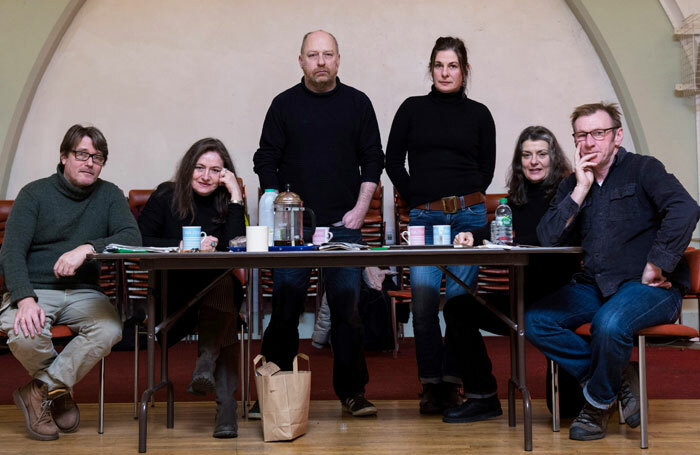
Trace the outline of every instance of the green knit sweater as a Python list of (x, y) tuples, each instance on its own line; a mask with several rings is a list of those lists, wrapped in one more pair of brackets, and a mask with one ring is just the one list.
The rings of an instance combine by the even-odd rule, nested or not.
[(107, 244), (114, 243), (133, 245), (141, 245), (140, 232), (123, 193), (116, 185), (99, 179), (91, 187), (80, 188), (68, 183), (63, 174), (63, 166), (59, 164), (56, 174), (27, 184), (18, 194), (6, 224), (6, 231), (0, 254), (0, 273), (4, 276), (3, 289), (10, 292), (12, 304), (26, 297), (37, 297), (33, 289), (67, 289), (86, 288), (99, 289), (100, 264), (96, 261), (87, 261), (79, 268), (74, 276), (56, 278), (53, 273), (53, 266), (61, 255), (83, 244), (92, 244), (96, 251), (102, 251)]

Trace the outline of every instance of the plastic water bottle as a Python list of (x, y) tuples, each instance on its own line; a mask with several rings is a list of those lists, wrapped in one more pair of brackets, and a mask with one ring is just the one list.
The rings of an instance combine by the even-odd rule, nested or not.
[(258, 225), (263, 226), (267, 226), (268, 230), (268, 246), (273, 246), (274, 220), (274, 201), (278, 194), (278, 191), (274, 189), (266, 189), (261, 197), (259, 202), (258, 221)]
[(507, 204), (507, 198), (501, 198), (495, 212), (495, 216), (491, 226), (491, 239), (492, 243), (502, 244), (513, 245), (512, 212), (511, 208)]

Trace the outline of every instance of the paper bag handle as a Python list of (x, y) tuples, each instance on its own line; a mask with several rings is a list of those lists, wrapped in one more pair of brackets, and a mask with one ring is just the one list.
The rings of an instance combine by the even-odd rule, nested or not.
[(259, 362), (262, 361), (262, 364), (268, 363), (266, 361), (265, 355), (259, 354), (254, 358), (253, 363), (253, 369), (255, 372), (256, 376), (260, 375), (257, 373), (257, 367)]
[(307, 365), (310, 372), (310, 362), (309, 358), (306, 354), (300, 353), (299, 353), (294, 357), (293, 364), (293, 372), (296, 373), (298, 372), (298, 358), (301, 358), (307, 361)]

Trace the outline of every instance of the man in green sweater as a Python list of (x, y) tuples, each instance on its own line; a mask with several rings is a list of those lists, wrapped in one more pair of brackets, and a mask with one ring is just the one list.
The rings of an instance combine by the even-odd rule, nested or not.
[[(0, 329), (8, 335), (8, 344), (12, 352), (34, 379), (12, 393), (15, 403), (24, 413), (30, 438), (40, 440), (58, 439), (58, 432), (74, 432), (79, 427), (79, 411), (71, 395), (71, 389), (121, 338), (121, 321), (114, 308), (99, 288), (100, 264), (92, 260), (86, 261), (87, 254), (103, 250), (108, 243), (141, 245), (140, 233), (122, 191), (115, 185), (98, 178), (107, 160), (108, 150), (105, 138), (97, 128), (74, 125), (66, 133), (60, 147), (60, 160), (56, 174), (27, 184), (18, 194), (7, 222), (4, 241), (0, 250), (0, 273), (4, 276), (0, 312)], [(77, 334), (58, 355), (53, 346), (50, 329), (58, 324), (66, 324)]]

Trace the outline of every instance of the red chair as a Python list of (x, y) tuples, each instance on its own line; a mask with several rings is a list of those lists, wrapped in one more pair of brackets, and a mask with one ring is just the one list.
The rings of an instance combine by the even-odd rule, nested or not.
[[(99, 404), (98, 427), (98, 433), (103, 435), (104, 429), (104, 367), (105, 363), (103, 357), (100, 362), (100, 373)], [(14, 200), (0, 200), (0, 248), (4, 239), (6, 222), (9, 216)], [(71, 338), (78, 335), (65, 325), (56, 325), (51, 328), (52, 338)], [(0, 338), (7, 340), (8, 335), (0, 330)], [(108, 273), (103, 278), (101, 275), (101, 285), (104, 278), (112, 275)], [(2, 276), (0, 276), (0, 286), (2, 286)]]
[[(640, 415), (641, 419), (640, 430), (640, 447), (644, 449), (648, 448), (648, 412), (646, 372), (646, 346), (652, 346), (675, 347), (681, 349), (691, 348), (700, 350), (700, 343), (697, 339), (699, 334), (697, 329), (677, 323), (655, 325), (641, 330), (637, 333), (639, 365)], [(690, 267), (691, 284), (689, 293), (683, 297), (697, 299), (700, 292), (700, 250), (688, 250), (684, 255)], [(558, 365), (550, 360), (552, 368), (552, 399), (553, 431), (559, 431), (558, 386)], [(586, 323), (576, 329), (575, 333), (581, 336), (590, 337), (590, 323)], [(624, 424), (624, 417), (622, 413), (621, 405), (619, 405), (619, 422)], [(646, 338), (651, 339), (648, 344)]]

